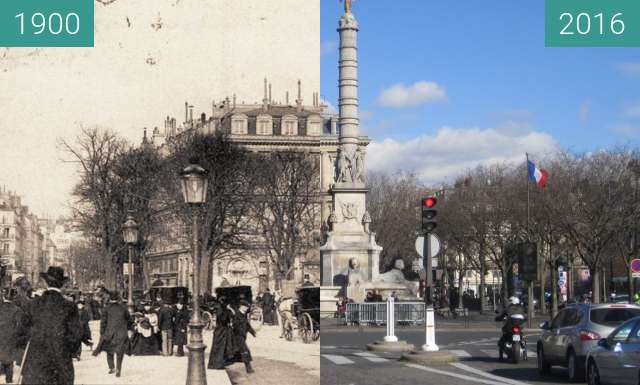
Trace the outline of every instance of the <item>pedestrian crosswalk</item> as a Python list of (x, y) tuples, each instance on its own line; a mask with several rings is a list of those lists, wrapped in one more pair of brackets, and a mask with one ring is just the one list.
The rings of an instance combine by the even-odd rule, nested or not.
[[(377, 354), (370, 352), (356, 351), (352, 349), (340, 349), (334, 346), (322, 346), (322, 352), (321, 357), (326, 360), (336, 365), (352, 365), (362, 360), (372, 363), (384, 363), (398, 360), (395, 359), (382, 357), (381, 353)], [(485, 358), (498, 359), (498, 347), (491, 349), (445, 349), (456, 357), (462, 360), (487, 359)], [(536, 352), (531, 350), (526, 353), (529, 359), (536, 359)]]

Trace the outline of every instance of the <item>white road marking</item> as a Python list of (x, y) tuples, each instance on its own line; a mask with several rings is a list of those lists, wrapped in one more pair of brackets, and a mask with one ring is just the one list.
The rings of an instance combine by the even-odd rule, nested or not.
[(527, 383), (503, 377), (490, 374), (478, 369), (473, 368), (467, 365), (460, 363), (451, 363), (450, 365), (462, 370), (478, 375), (482, 376), (488, 379), (492, 379), (495, 382), (506, 384), (515, 385), (528, 385)]
[(480, 350), (482, 353), (494, 358), (497, 358), (498, 356), (498, 349), (496, 346), (496, 349), (490, 350), (484, 349)]
[(488, 385), (493, 385), (500, 384), (504, 385), (505, 383), (500, 382), (496, 383), (496, 381), (492, 380), (486, 380), (481, 378), (473, 377), (452, 372), (436, 369), (429, 367), (422, 366), (417, 364), (405, 364), (405, 366), (433, 373), (442, 375), (456, 378), (472, 382), (475, 382)]
[(448, 350), (450, 353), (456, 357), (463, 358), (471, 357), (471, 354), (464, 350)]
[(324, 349), (336, 349), (336, 346), (321, 345), (321, 348)]
[(389, 360), (385, 358), (379, 357), (377, 355), (367, 352), (360, 352), (358, 353), (354, 353), (354, 355), (356, 355), (365, 359), (372, 362), (385, 362), (389, 361)]
[(337, 355), (325, 354), (320, 355), (337, 365), (341, 365), (352, 364), (355, 362), (343, 356)]

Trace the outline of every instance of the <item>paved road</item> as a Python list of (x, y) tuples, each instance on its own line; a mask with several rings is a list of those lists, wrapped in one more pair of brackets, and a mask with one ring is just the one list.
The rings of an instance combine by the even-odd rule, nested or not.
[[(541, 378), (536, 371), (535, 348), (529, 354), (529, 360), (516, 365), (509, 363), (500, 363), (497, 359), (497, 341), (500, 333), (485, 326), (476, 330), (470, 329), (453, 330), (444, 328), (437, 332), (436, 339), (440, 348), (449, 350), (460, 358), (458, 363), (431, 367), (423, 367), (399, 361), (400, 355), (396, 353), (377, 353), (366, 352), (365, 344), (384, 338), (384, 330), (380, 328), (366, 328), (359, 331), (357, 328), (341, 329), (329, 328), (323, 329), (321, 340), (321, 385), (354, 385), (367, 384), (376, 385), (421, 384), (434, 385), (507, 384), (512, 385), (535, 384), (553, 385), (569, 383), (564, 369), (555, 368), (549, 377)], [(424, 333), (418, 329), (396, 329), (396, 336), (419, 346), (424, 343)], [(534, 347), (537, 336), (534, 331), (529, 337), (529, 346)]]

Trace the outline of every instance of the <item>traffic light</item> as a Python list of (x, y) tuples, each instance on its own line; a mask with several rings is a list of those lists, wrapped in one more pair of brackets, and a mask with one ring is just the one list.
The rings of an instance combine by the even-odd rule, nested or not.
[(537, 244), (533, 242), (523, 242), (520, 244), (519, 261), (519, 273), (521, 278), (526, 281), (535, 281), (537, 278), (537, 266), (538, 262), (537, 257)]
[(437, 211), (435, 208), (437, 204), (437, 198), (433, 196), (429, 196), (422, 199), (421, 203), (422, 217), (422, 230), (426, 233), (431, 233), (437, 227), (437, 223), (435, 219), (437, 215)]

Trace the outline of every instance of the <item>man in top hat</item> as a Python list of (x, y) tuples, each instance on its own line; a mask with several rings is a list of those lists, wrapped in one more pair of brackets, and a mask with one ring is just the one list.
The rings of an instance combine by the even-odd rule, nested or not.
[(158, 312), (158, 322), (161, 335), (161, 339), (162, 353), (163, 356), (171, 356), (173, 353), (173, 336), (175, 317), (174, 310), (166, 300), (160, 300), (161, 306)]
[(184, 347), (187, 343), (187, 333), (188, 325), (190, 321), (190, 314), (186, 306), (179, 300), (176, 306), (174, 328), (174, 332), (173, 334), (174, 338), (173, 343), (177, 348), (177, 356), (180, 357), (184, 356)]
[[(100, 325), (100, 341), (93, 355), (98, 355), (101, 351), (105, 351), (107, 355), (107, 361), (109, 369), (109, 374), (115, 373), (117, 378), (121, 376), (122, 365), (125, 353), (127, 353), (130, 347), (129, 332), (132, 328), (132, 323), (130, 315), (126, 306), (122, 303), (120, 295), (116, 290), (110, 293), (109, 303), (105, 307), (102, 313)], [(114, 365), (114, 354), (116, 361)]]
[(22, 369), (23, 384), (73, 385), (74, 381), (74, 370), (72, 358), (80, 346), (82, 338), (82, 329), (79, 319), (78, 310), (74, 304), (64, 299), (61, 289), (67, 280), (61, 267), (51, 266), (46, 273), (40, 273), (41, 278), (46, 282), (47, 288), (41, 296), (33, 299), (28, 307), (25, 317), (26, 324), (30, 329), (30, 340), (26, 349), (24, 365)]
[(238, 309), (233, 316), (232, 326), (234, 350), (235, 354), (235, 362), (243, 362), (247, 373), (253, 373), (254, 371), (251, 365), (252, 358), (246, 341), (247, 333), (250, 333), (255, 339), (256, 333), (250, 324), (248, 317), (248, 311), (250, 308), (250, 303), (245, 300), (241, 300)]

